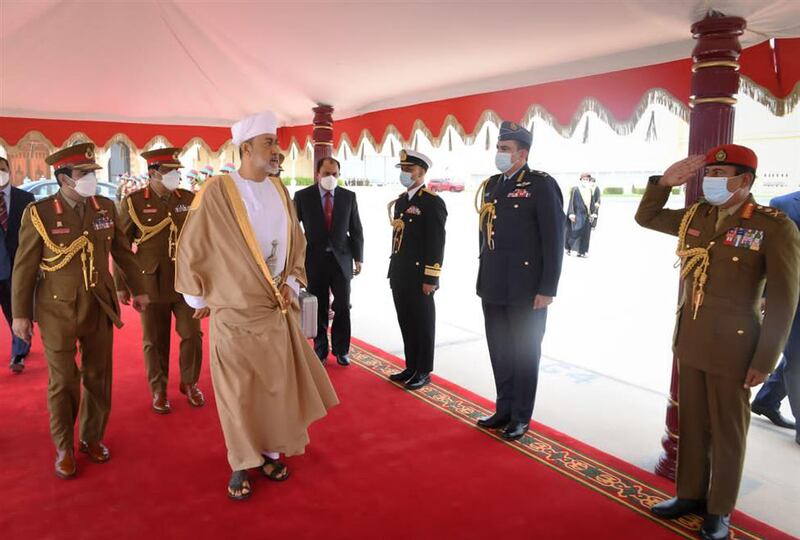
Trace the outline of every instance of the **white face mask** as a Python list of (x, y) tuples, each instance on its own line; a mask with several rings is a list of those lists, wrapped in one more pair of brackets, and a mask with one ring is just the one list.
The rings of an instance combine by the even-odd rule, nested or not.
[(332, 191), (336, 188), (337, 184), (337, 179), (333, 175), (330, 175), (320, 178), (320, 185), (324, 190), (328, 191)]
[(498, 152), (495, 157), (495, 164), (498, 170), (503, 173), (507, 172), (513, 166), (512, 155), (511, 153), (502, 152)]
[(9, 172), (5, 171), (0, 171), (0, 187), (4, 187), (9, 183), (10, 177)]
[(727, 185), (729, 180), (727, 177), (704, 177), (702, 187), (703, 193), (706, 200), (711, 204), (715, 206), (719, 206), (725, 204), (735, 193), (728, 191)]
[(81, 197), (90, 197), (96, 195), (97, 183), (97, 179), (94, 172), (89, 172), (76, 181), (75, 190)]
[(162, 175), (161, 180), (162, 183), (167, 190), (172, 191), (176, 190), (178, 188), (181, 178), (180, 174), (177, 170), (174, 170)]
[(411, 187), (414, 183), (414, 179), (412, 177), (412, 173), (408, 172), (401, 172), (399, 180), (402, 185), (407, 188)]

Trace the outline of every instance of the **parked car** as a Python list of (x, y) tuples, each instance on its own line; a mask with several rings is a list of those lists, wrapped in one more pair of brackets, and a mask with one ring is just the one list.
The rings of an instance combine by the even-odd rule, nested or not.
[[(23, 190), (32, 193), (37, 201), (52, 195), (58, 191), (59, 187), (55, 180), (41, 180), (23, 184), (17, 187)], [(97, 194), (111, 199), (116, 200), (117, 185), (106, 182), (97, 182)]]
[(434, 192), (442, 192), (446, 191), (453, 192), (460, 192), (464, 191), (465, 187), (463, 183), (450, 179), (433, 179), (428, 182), (428, 189)]

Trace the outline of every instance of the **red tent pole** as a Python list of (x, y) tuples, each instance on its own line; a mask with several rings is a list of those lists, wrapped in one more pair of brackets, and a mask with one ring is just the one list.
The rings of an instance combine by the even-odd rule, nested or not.
[[(691, 29), (693, 36), (697, 41), (692, 54), (693, 60), (690, 104), (691, 110), (690, 119), (689, 154), (705, 154), (714, 146), (732, 142), (733, 136), (736, 97), (740, 83), (738, 62), (741, 49), (739, 38), (746, 26), (746, 21), (738, 17), (727, 17), (712, 11), (702, 20), (694, 24)], [(663, 451), (655, 468), (657, 474), (674, 480), (676, 471), (679, 420), (678, 387), (678, 360), (674, 357), (669, 400), (666, 415), (666, 430), (662, 440)], [(702, 194), (702, 171), (686, 185), (685, 204), (690, 207)]]
[(333, 122), (332, 115), (334, 110), (332, 106), (321, 104), (311, 110), (314, 112), (313, 123), (314, 161), (313, 164), (314, 169), (318, 161), (323, 158), (332, 156), (333, 152)]

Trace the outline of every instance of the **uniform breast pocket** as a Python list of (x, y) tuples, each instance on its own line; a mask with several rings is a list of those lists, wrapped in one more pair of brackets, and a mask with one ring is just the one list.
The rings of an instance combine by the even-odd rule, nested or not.
[(765, 272), (763, 257), (760, 253), (746, 249), (741, 248), (726, 250), (724, 257), (726, 263), (730, 265), (731, 269), (735, 275), (735, 280), (739, 286), (751, 287), (758, 283)]

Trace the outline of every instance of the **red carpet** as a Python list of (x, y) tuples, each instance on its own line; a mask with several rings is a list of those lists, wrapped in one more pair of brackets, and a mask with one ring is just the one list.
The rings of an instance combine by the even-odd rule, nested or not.
[[(328, 369), (343, 403), (313, 427), (307, 455), (289, 459), (292, 479), (279, 485), (252, 473), (254, 496), (243, 504), (229, 501), (224, 494), (229, 472), (206, 363), (200, 385), (210, 402), (202, 409), (191, 409), (177, 390), (177, 359), (173, 357), (173, 380), (170, 388), (173, 413), (162, 417), (151, 412), (144, 373), (138, 316), (125, 312), (126, 327), (116, 335), (113, 411), (105, 441), (113, 454), (106, 465), (95, 465), (78, 455), (79, 476), (71, 481), (58, 480), (51, 471), (54, 455), (48, 432), (45, 359), (37, 339), (23, 375), (0, 374), (0, 450), (4, 458), (1, 492), (0, 539), (90, 538), (95, 539), (176, 539), (257, 538), (394, 539), (579, 538), (694, 538), (700, 521), (695, 517), (676, 524), (648, 517), (646, 508), (668, 496), (669, 483), (538, 424), (521, 442), (508, 445), (469, 423), (491, 404), (440, 379), (419, 395), (411, 395), (383, 379), (395, 359), (360, 342), (353, 352), (354, 365), (346, 369), (330, 362)], [(734, 538), (791, 538), (746, 516), (736, 515)], [(8, 350), (9, 334), (3, 328), (0, 350)]]

